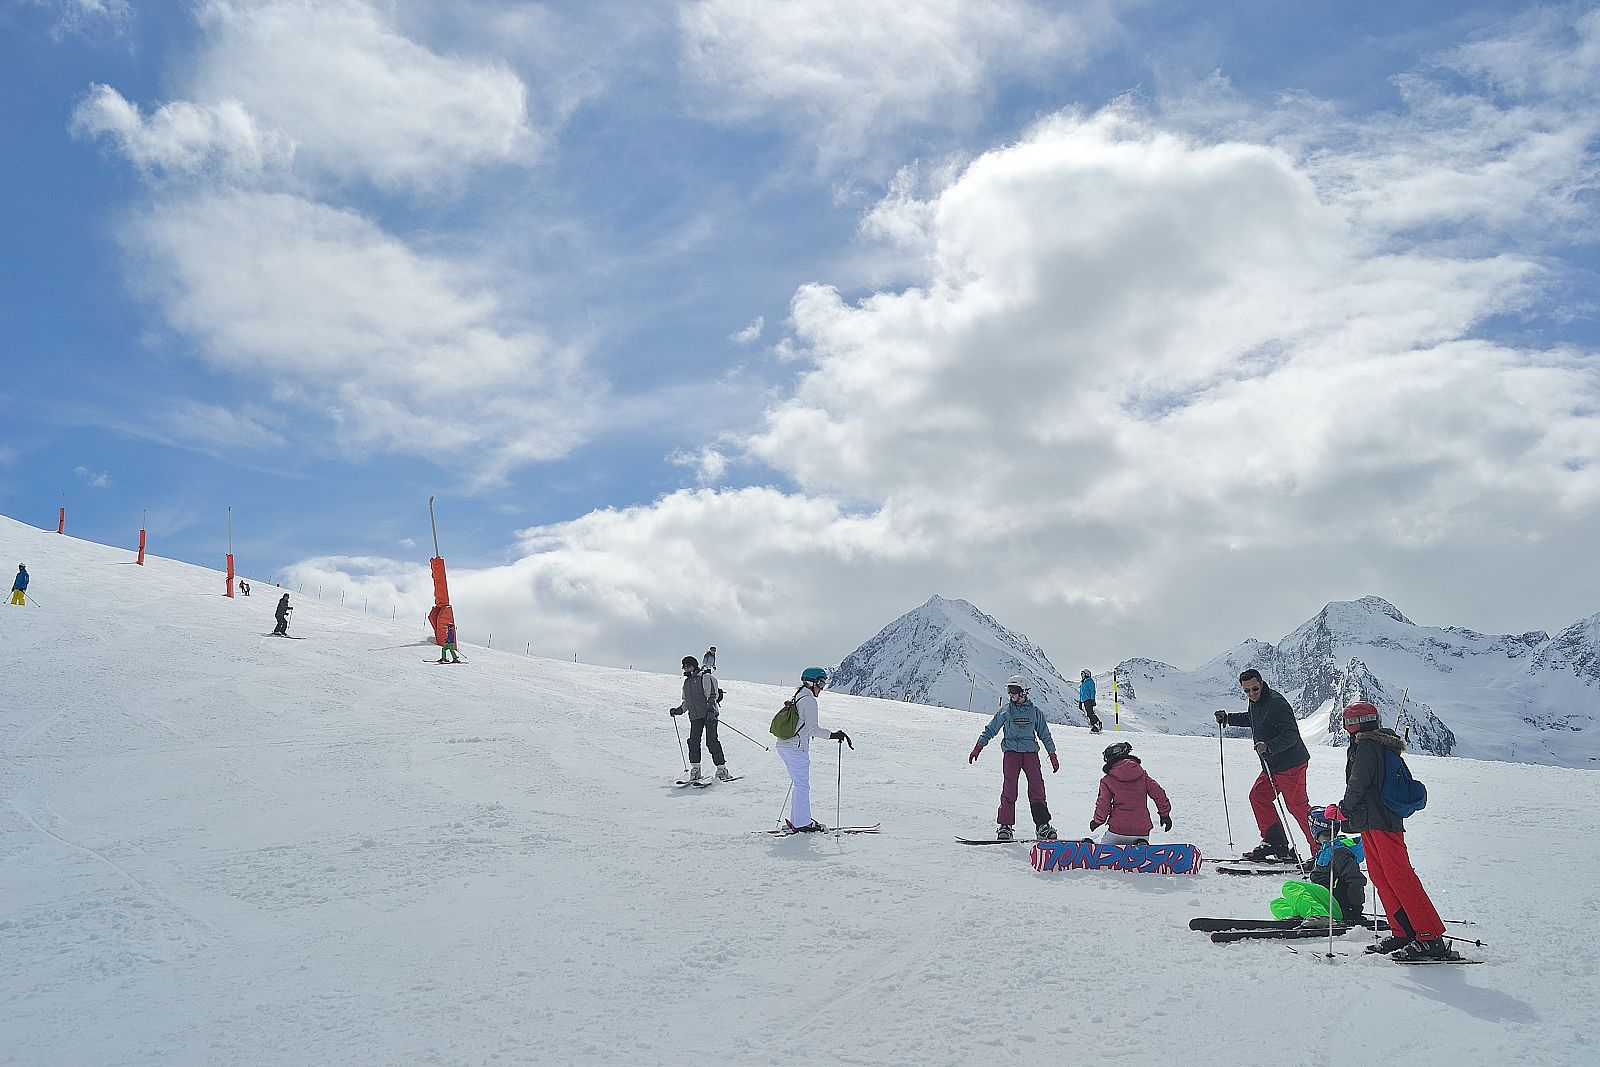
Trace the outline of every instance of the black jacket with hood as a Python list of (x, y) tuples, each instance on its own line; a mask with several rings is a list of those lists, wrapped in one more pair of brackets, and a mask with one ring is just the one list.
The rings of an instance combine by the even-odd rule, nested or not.
[(1378, 729), (1355, 734), (1347, 752), (1346, 767), (1346, 790), (1339, 806), (1345, 817), (1346, 828), (1353, 833), (1371, 830), (1404, 833), (1404, 819), (1391, 811), (1382, 801), (1381, 792), (1385, 776), (1385, 753), (1388, 748), (1403, 754), (1406, 742), (1391, 729)]

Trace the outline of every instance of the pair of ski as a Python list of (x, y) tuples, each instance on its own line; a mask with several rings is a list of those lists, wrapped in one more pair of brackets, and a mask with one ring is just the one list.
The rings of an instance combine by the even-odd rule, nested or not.
[(1049, 840), (1057, 840), (1053, 838), (1049, 839), (1033, 838), (989, 839), (968, 839), (959, 837), (955, 839), (960, 843), (966, 845), (987, 845), (1033, 843)]
[(881, 832), (881, 823), (865, 826), (847, 826), (830, 828), (824, 831), (804, 831), (793, 829), (787, 827), (761, 831), (752, 832), (773, 837), (786, 837), (810, 833), (819, 836), (829, 836), (837, 834), (875, 834)]
[(1212, 861), (1212, 868), (1222, 874), (1238, 876), (1284, 876), (1296, 878), (1304, 876), (1301, 868), (1292, 860), (1253, 860), (1246, 857), (1234, 857)]
[[(1201, 917), (1190, 920), (1190, 929), (1209, 933), (1211, 941), (1218, 943), (1251, 940), (1284, 940), (1324, 938), (1329, 937), (1329, 927), (1326, 918), (1251, 919)], [(1388, 930), (1387, 923), (1382, 920), (1370, 920), (1356, 924), (1336, 920), (1331, 927), (1335, 937), (1356, 928)]]
[(742, 780), (742, 776), (735, 776), (724, 779), (718, 779), (714, 777), (703, 778), (695, 780), (688, 779), (678, 780), (674, 783), (678, 788), (693, 787), (702, 789), (707, 788), (715, 781), (732, 782)]

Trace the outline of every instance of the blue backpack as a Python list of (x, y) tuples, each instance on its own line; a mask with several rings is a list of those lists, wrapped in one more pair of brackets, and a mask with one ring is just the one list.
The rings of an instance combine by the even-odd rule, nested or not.
[(1427, 791), (1425, 785), (1413, 778), (1401, 754), (1394, 749), (1384, 746), (1384, 777), (1380, 795), (1383, 804), (1394, 814), (1402, 818), (1408, 817), (1425, 808), (1427, 800)]

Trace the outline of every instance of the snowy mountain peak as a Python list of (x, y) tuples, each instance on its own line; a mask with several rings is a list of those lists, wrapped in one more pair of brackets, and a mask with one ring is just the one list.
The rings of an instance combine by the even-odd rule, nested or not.
[(1032, 699), (1052, 722), (1084, 724), (1085, 718), (1076, 708), (1076, 682), (1068, 682), (1033, 641), (1011, 630), (967, 601), (935, 596), (894, 621), (842, 660), (833, 673), (832, 686), (836, 691), (974, 711), (993, 710), (1008, 678), (1017, 673), (1030, 679)]

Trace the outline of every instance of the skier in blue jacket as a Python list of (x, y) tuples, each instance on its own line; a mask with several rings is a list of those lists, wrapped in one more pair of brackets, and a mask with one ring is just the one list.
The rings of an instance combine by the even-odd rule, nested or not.
[(1059, 771), (1059, 760), (1050, 730), (1042, 712), (1028, 697), (1028, 682), (1021, 675), (1014, 675), (1008, 680), (1006, 701), (985, 728), (969, 756), (969, 765), (977, 760), (984, 746), (1003, 730), (1002, 744), (1004, 773), (1000, 804), (997, 815), (997, 839), (1013, 840), (1019, 774), (1025, 772), (1028, 779), (1028, 797), (1038, 840), (1055, 840), (1058, 835), (1050, 823), (1051, 816), (1047, 805), (1037, 738), (1042, 741), (1048, 753), (1053, 773)]
[(1083, 669), (1081, 673), (1081, 680), (1077, 698), (1079, 708), (1086, 714), (1092, 733), (1099, 733), (1102, 729), (1102, 723), (1095, 712), (1096, 700), (1096, 685), (1091, 673), (1088, 669)]
[(11, 601), (11, 605), (25, 605), (25, 592), (28, 586), (29, 578), (25, 565), (19, 564), (18, 573), (14, 580)]

